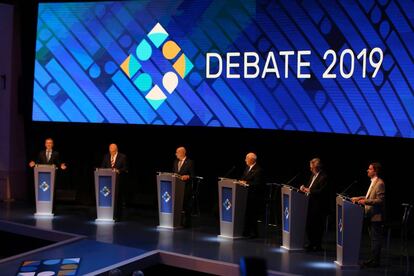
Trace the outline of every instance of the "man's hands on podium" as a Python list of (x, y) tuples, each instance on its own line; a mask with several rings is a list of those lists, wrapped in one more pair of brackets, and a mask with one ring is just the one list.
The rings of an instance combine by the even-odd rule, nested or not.
[[(34, 161), (30, 161), (29, 163), (29, 167), (31, 168), (35, 167), (36, 163)], [(65, 163), (63, 163), (60, 165), (60, 169), (65, 170), (67, 169), (67, 167)]]
[(247, 187), (249, 187), (249, 183), (248, 185), (247, 181), (243, 180), (239, 180), (239, 182), (242, 186)]
[(310, 191), (310, 189), (305, 187), (306, 186), (302, 185), (300, 187), (300, 191), (304, 192), (305, 193), (309, 193)]
[(188, 175), (181, 175), (180, 179), (183, 181), (186, 181), (190, 179), (190, 176)]
[(365, 205), (366, 198), (364, 197), (352, 197), (351, 200), (352, 202), (357, 204), (364, 205)]

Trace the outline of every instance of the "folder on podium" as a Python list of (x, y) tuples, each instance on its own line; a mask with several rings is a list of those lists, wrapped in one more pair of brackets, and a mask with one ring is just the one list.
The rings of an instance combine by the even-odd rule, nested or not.
[(303, 249), (305, 234), (307, 215), (308, 203), (309, 199), (307, 195), (296, 188), (288, 185), (283, 185), (281, 190), (282, 214), (282, 248), (289, 250), (301, 250)]
[(241, 238), (243, 233), (244, 227), (245, 217), (245, 213), (248, 191), (248, 187), (243, 184), (241, 184), (238, 180), (226, 178), (219, 178), (218, 186), (219, 198), (220, 226), (220, 233), (219, 237), (222, 237), (234, 239)]
[(183, 204), (184, 190), (186, 183), (180, 179), (180, 175), (175, 173), (163, 172), (157, 172), (157, 191), (158, 199), (159, 221), (159, 228), (176, 229), (181, 227), (181, 213), (183, 208)]
[(56, 169), (56, 165), (47, 165), (37, 164), (34, 168), (35, 193), (36, 205), (36, 209), (35, 216), (46, 217), (53, 217), (53, 204), (54, 192)]
[(97, 168), (94, 173), (95, 179), (95, 189), (96, 199), (97, 215), (96, 222), (114, 222), (114, 209), (116, 197), (115, 198), (116, 190), (116, 173), (113, 169), (109, 168)]
[(364, 208), (358, 204), (354, 204), (348, 197), (339, 194), (336, 198), (336, 241), (336, 253), (337, 257), (335, 263), (342, 268), (355, 269), (359, 269), (358, 260), (359, 260), (360, 244), (361, 238), (364, 212)]

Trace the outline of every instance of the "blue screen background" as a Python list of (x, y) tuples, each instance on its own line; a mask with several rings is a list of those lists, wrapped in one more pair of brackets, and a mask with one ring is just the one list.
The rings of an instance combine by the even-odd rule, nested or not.
[[(274, 129), (414, 138), (414, 114), (414, 3), (410, 1), (291, 1), (166, 1), (63, 3), (40, 3), (38, 13), (33, 104), (33, 120), (38, 121), (222, 127)], [(228, 79), (224, 74), (214, 79), (206, 79), (206, 52), (228, 53), (253, 51), (260, 54), (262, 66), (268, 51), (280, 52), (285, 50), (311, 50), (313, 55), (309, 56), (311, 79), (297, 79), (296, 74), (296, 62), (292, 59), (289, 64), (289, 77), (279, 79), (269, 74), (266, 78), (244, 79)], [(338, 53), (350, 47), (356, 54), (365, 48), (369, 51), (376, 46), (384, 51), (384, 60), (376, 78), (370, 78), (374, 68), (367, 66), (368, 78), (362, 78), (360, 61), (356, 62), (355, 74), (350, 78), (323, 79), (322, 75), (328, 66), (323, 56), (326, 50), (333, 49)], [(284, 63), (276, 56), (279, 69), (283, 75)], [(242, 68), (232, 71), (242, 74)], [(338, 66), (332, 70), (339, 75)]]

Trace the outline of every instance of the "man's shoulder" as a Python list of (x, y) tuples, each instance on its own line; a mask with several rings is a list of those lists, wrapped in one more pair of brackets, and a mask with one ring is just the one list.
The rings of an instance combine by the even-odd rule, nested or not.
[(378, 186), (379, 185), (385, 185), (385, 183), (383, 179), (378, 177), (376, 182)]

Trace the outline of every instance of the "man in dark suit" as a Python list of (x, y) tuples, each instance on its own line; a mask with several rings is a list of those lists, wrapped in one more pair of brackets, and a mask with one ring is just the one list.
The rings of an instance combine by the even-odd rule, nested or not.
[(312, 173), (311, 177), (307, 185), (302, 185), (300, 188), (301, 191), (307, 193), (309, 197), (308, 209), (306, 225), (306, 231), (309, 243), (304, 247), (308, 251), (321, 251), (323, 247), (321, 247), (325, 223), (329, 208), (329, 193), (327, 176), (322, 169), (321, 159), (315, 158), (310, 161), (310, 170)]
[(184, 197), (183, 202), (184, 220), (181, 224), (186, 228), (191, 227), (191, 222), (192, 204), (193, 206), (192, 197), (193, 192), (192, 187), (192, 182), (195, 176), (194, 162), (188, 158), (187, 159), (186, 153), (186, 149), (183, 147), (178, 147), (176, 150), (176, 158), (173, 164), (173, 172), (180, 175), (180, 180), (184, 182), (185, 184)]
[(109, 144), (109, 153), (105, 155), (101, 165), (102, 168), (110, 168), (114, 170), (117, 174), (116, 181), (115, 199), (114, 214), (115, 220), (118, 221), (122, 219), (122, 208), (126, 205), (125, 198), (125, 191), (126, 187), (125, 175), (128, 171), (128, 167), (126, 155), (122, 154), (123, 153), (118, 152), (118, 148), (116, 144)]
[(43, 164), (54, 165), (58, 168), (64, 170), (67, 168), (65, 163), (61, 163), (60, 158), (59, 152), (53, 150), (54, 144), (54, 142), (52, 138), (47, 138), (45, 141), (45, 150), (40, 151), (37, 158), (36, 157), (36, 161), (30, 161), (29, 166), (33, 168), (36, 164)]
[(371, 183), (365, 196), (353, 197), (351, 201), (365, 206), (365, 216), (366, 222), (369, 227), (369, 233), (371, 240), (371, 251), (372, 257), (367, 261), (363, 262), (362, 266), (371, 267), (377, 267), (380, 265), (382, 241), (382, 231), (385, 214), (385, 185), (383, 180), (379, 176), (382, 168), (380, 164), (376, 162), (369, 164), (367, 172), (368, 177), (371, 179)]
[(260, 213), (264, 207), (264, 189), (263, 172), (261, 168), (257, 163), (257, 155), (251, 152), (247, 154), (245, 160), (246, 164), (246, 168), (240, 180), (240, 182), (248, 186), (248, 192), (246, 206), (245, 226), (243, 235), (247, 237), (254, 238), (258, 236), (257, 221)]

